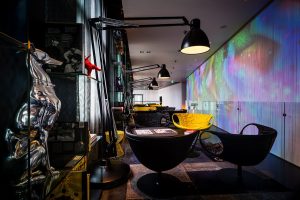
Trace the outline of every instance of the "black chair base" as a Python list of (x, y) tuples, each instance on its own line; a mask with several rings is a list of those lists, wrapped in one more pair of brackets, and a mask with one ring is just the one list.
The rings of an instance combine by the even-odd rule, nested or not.
[(193, 142), (193, 143), (188, 153), (187, 157), (190, 158), (195, 158), (200, 156), (200, 151), (199, 153), (200, 148), (196, 146), (196, 144), (199, 139), (199, 135), (198, 133), (194, 141)]
[(104, 189), (109, 189), (120, 185), (127, 182), (128, 179), (131, 173), (131, 172), (130, 168), (128, 164), (117, 160), (112, 160), (107, 163), (107, 164), (103, 165), (103, 163), (99, 163), (94, 165), (90, 171), (91, 174), (90, 183), (91, 188)]
[(183, 191), (186, 186), (177, 178), (171, 175), (163, 173), (149, 173), (139, 178), (137, 182), (137, 188), (143, 193), (151, 198), (171, 198), (177, 196), (182, 196), (185, 192)]
[(194, 158), (199, 157), (201, 153), (197, 151), (194, 149), (195, 150), (190, 150), (192, 151), (188, 152), (187, 158)]

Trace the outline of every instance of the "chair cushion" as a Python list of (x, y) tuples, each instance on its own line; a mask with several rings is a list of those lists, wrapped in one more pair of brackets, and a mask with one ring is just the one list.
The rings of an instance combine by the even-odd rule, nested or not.
[(156, 110), (156, 107), (152, 106), (134, 106), (133, 109), (135, 111), (152, 111)]
[(193, 113), (174, 113), (172, 116), (173, 124), (177, 127), (183, 129), (201, 130), (209, 128), (212, 124), (210, 122), (213, 116), (211, 114)]

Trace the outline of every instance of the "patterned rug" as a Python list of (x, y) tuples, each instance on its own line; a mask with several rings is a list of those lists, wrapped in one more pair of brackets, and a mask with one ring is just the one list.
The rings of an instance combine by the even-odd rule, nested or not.
[[(174, 196), (150, 196), (151, 192), (147, 194), (147, 185), (146, 186), (146, 190), (141, 191), (138, 186), (140, 181), (145, 178), (154, 174), (154, 172), (139, 164), (134, 164), (130, 165), (132, 175), (130, 179), (127, 183), (126, 199), (131, 200), (154, 199), (187, 199), (210, 200), (294, 200), (294, 195), (281, 185), (268, 177), (258, 172), (254, 171), (243, 170), (243, 179), (242, 183), (237, 181), (236, 176), (236, 169), (234, 168), (225, 169), (219, 166), (214, 162), (202, 162), (200, 163), (182, 163), (173, 169), (163, 172), (168, 176), (175, 178), (173, 182), (169, 182), (171, 186), (171, 194), (177, 194)], [(173, 186), (175, 181), (177, 185)]]
[[(222, 169), (219, 167), (211, 162), (205, 162), (203, 163), (183, 163), (172, 169), (164, 172), (166, 174), (172, 175), (173, 176), (177, 178), (178, 180), (187, 185), (192, 185), (192, 181), (187, 173), (187, 171), (195, 171), (195, 169), (200, 170), (208, 171), (213, 170), (217, 170)], [(137, 182), (141, 177), (145, 175), (153, 172), (145, 167), (141, 164), (133, 164), (129, 166), (131, 167), (132, 175), (130, 179), (127, 183), (127, 186), (126, 199), (131, 200), (148, 199), (152, 199), (152, 197), (150, 197), (140, 191), (137, 187)]]

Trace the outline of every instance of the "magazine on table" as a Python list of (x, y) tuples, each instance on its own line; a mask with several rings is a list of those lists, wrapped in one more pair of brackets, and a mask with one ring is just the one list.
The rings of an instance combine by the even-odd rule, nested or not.
[(159, 129), (154, 129), (153, 131), (158, 134), (174, 133), (178, 133), (176, 131), (169, 128), (163, 128)]
[(144, 130), (135, 130), (136, 134), (139, 135), (150, 135), (154, 134), (151, 130), (147, 129), (142, 129)]

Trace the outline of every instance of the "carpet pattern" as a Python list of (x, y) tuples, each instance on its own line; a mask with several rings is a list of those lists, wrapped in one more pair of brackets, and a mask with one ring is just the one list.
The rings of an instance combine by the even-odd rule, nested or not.
[[(145, 199), (145, 195), (136, 187), (138, 179), (144, 175), (154, 172), (140, 164), (133, 164), (129, 166), (131, 169), (132, 175), (128, 182), (127, 181), (127, 186), (126, 199), (131, 200)], [(187, 183), (191, 183), (191, 179), (190, 178), (187, 174), (183, 164), (181, 164), (174, 168), (172, 169), (164, 172), (164, 173), (169, 174), (177, 178), (181, 181)], [(146, 198), (150, 198), (148, 197), (146, 196)]]
[(196, 163), (182, 163), (173, 169), (163, 172), (177, 178), (182, 184), (184, 188), (181, 196), (162, 197), (162, 198), (150, 196), (144, 193), (136, 186), (139, 179), (147, 174), (154, 173), (141, 164), (131, 164), (130, 166), (132, 173), (131, 179), (127, 181), (126, 199), (131, 200), (156, 199), (187, 199), (210, 200), (295, 200), (293, 194), (287, 189), (278, 183), (259, 172), (255, 171), (243, 170), (243, 178), (242, 182), (238, 182), (236, 175), (236, 168), (224, 168), (219, 166), (217, 162), (200, 162)]

